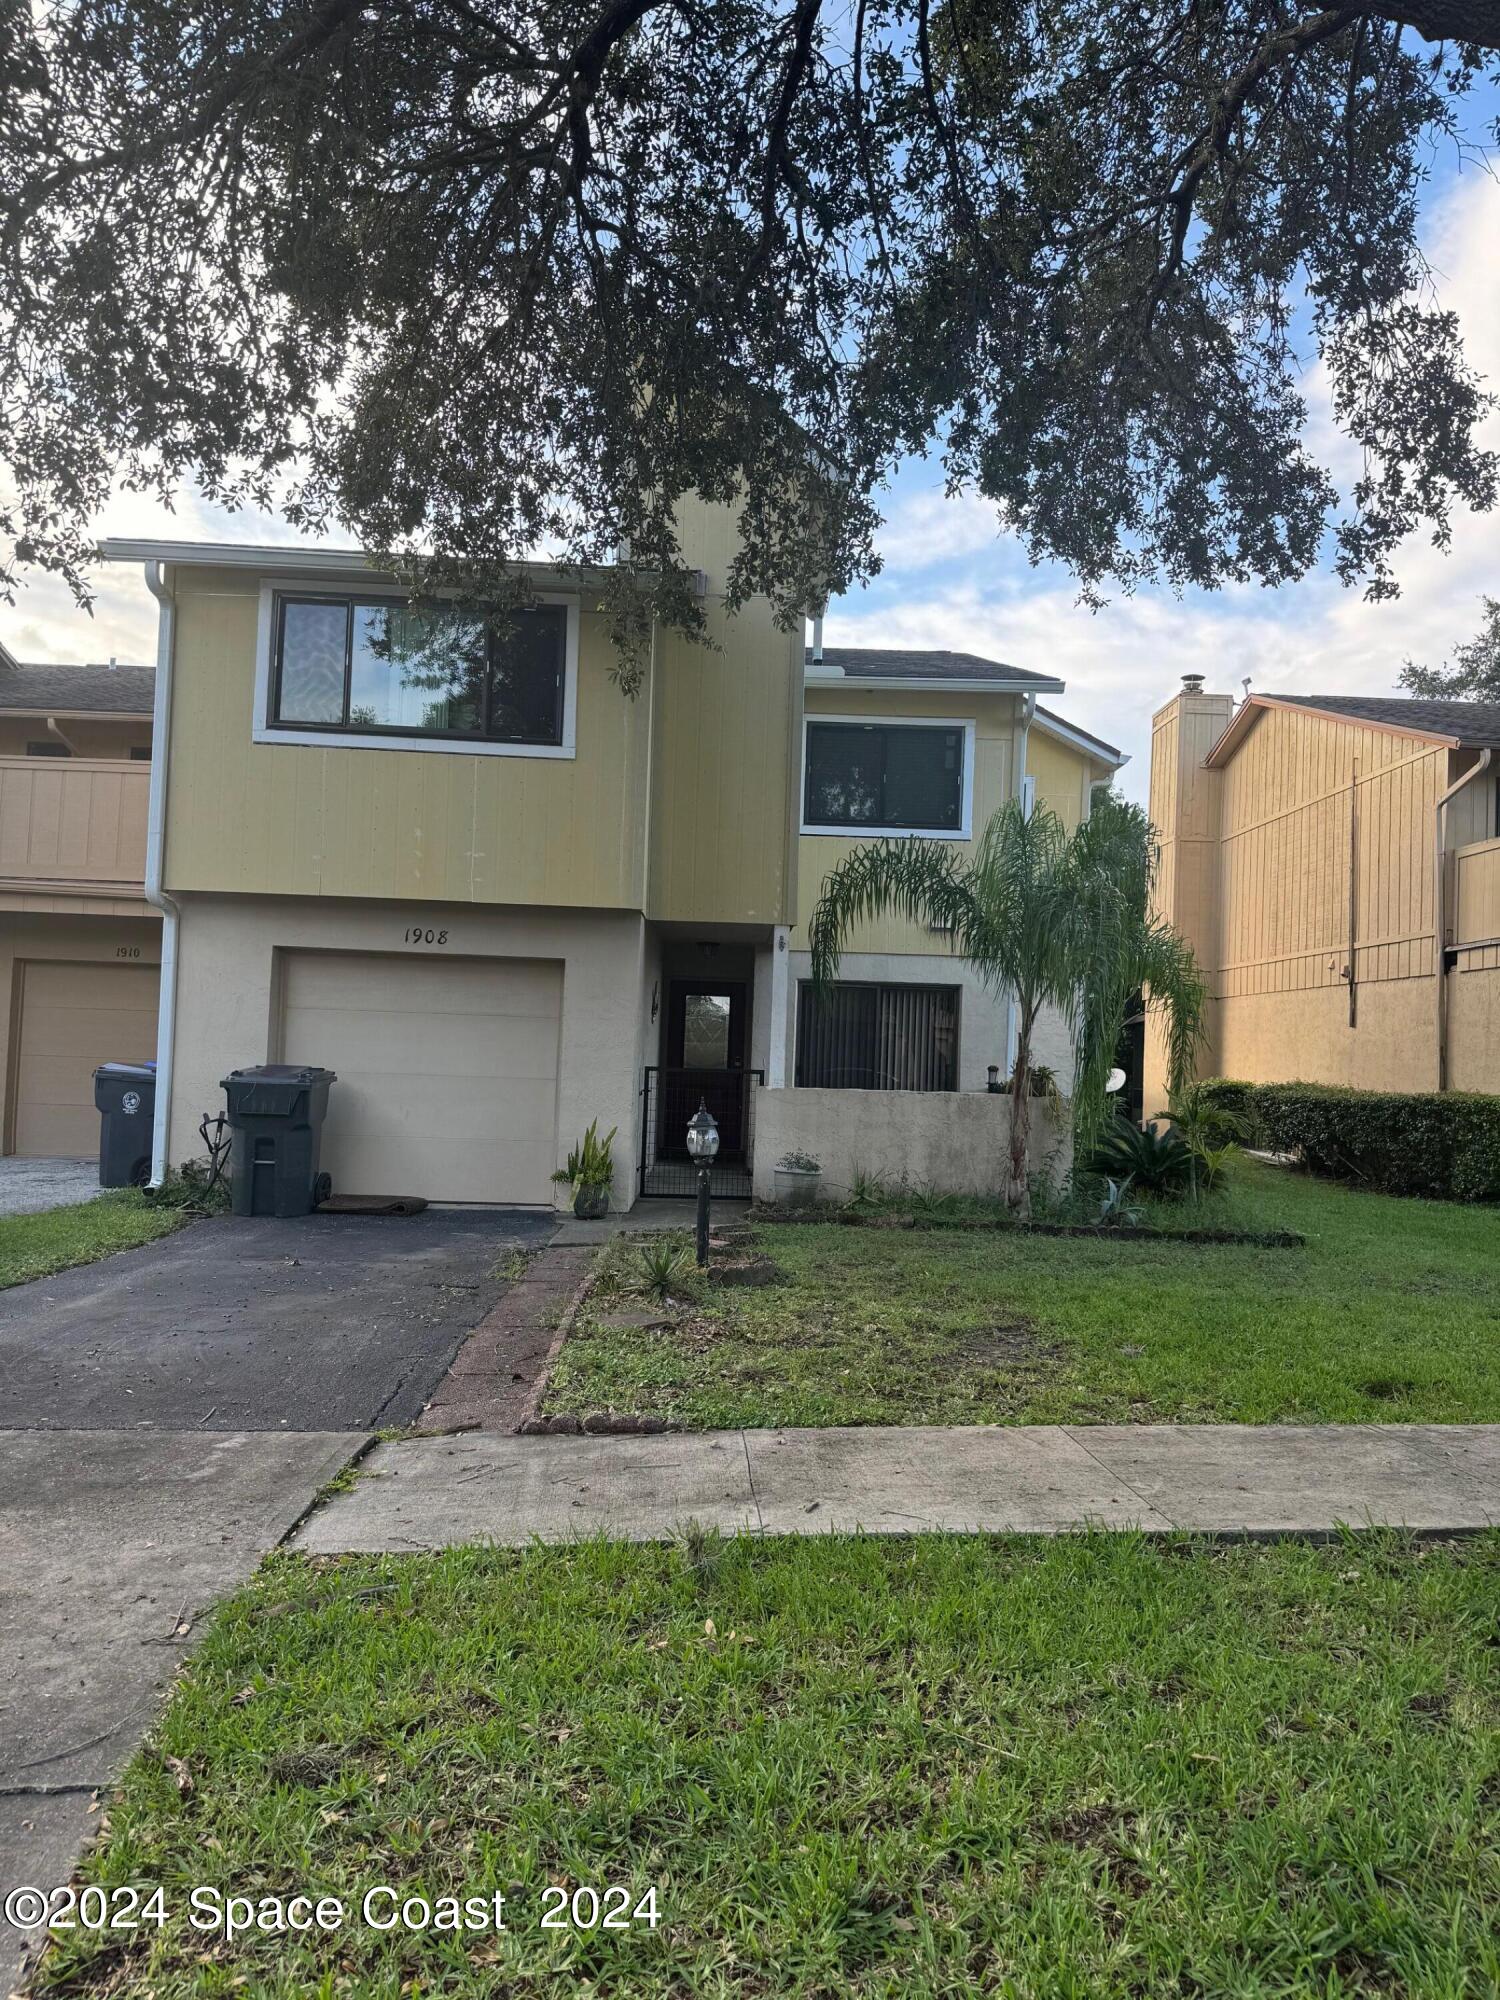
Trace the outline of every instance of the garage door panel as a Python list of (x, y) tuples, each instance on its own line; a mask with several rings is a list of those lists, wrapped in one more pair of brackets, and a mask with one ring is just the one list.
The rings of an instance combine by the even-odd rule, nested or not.
[(323, 1164), (340, 1191), (351, 1194), (419, 1193), (431, 1199), (548, 1203), (556, 1151), (556, 1087), (562, 967), (547, 961), (462, 960), (377, 954), (289, 953), (284, 966), (283, 1058), (324, 1064), (337, 1072), (324, 1133)]
[[(289, 961), (298, 1006), (329, 1006), (340, 1012), (387, 1012), (393, 992), (399, 991), (399, 1004), (420, 1013), (493, 1015), (498, 1012), (532, 1013), (556, 1017), (561, 980), (560, 968), (546, 961), (472, 960), (373, 954), (295, 954)], [(351, 980), (349, 966), (338, 961), (357, 959), (379, 970), (363, 980)]]
[[(309, 1051), (337, 1046), (346, 1067), (378, 1075), (393, 1083), (416, 1076), (505, 1079), (511, 1077), (556, 1080), (558, 1019), (508, 1015), (441, 1017), (400, 1009), (383, 1014), (363, 1009), (346, 1017), (329, 1007), (298, 1009), (299, 1034)], [(393, 1043), (409, 1052), (408, 1060), (390, 1068)], [(339, 1063), (309, 1054), (296, 1060), (318, 1060), (337, 1070)]]
[(150, 1060), (155, 1056), (158, 967), (124, 966), (105, 961), (34, 961), (20, 965), (20, 1026), (16, 1058), (13, 1143), (16, 1154), (26, 1157), (91, 1156), (99, 1149), (99, 1115), (94, 1105), (93, 1070), (108, 1060)]

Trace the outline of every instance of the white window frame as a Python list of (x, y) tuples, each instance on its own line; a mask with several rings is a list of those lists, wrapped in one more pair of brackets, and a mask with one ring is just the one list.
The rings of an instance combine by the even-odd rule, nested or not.
[(409, 603), (408, 594), (391, 586), (352, 584), (345, 576), (325, 582), (306, 574), (263, 578), (259, 595), (252, 741), (292, 747), (351, 748), (363, 750), (553, 759), (576, 759), (576, 724), (580, 607), (577, 595), (537, 591), (535, 602), (561, 605), (566, 609), (562, 736), (559, 744), (513, 743), (489, 740), (453, 738), (415, 732), (408, 735), (298, 727), (297, 723), (273, 724), (269, 714), (273, 678), (277, 596), (319, 595), (368, 602)]
[[(968, 841), (972, 838), (972, 822), (976, 727), (974, 718), (832, 713), (804, 713), (798, 799), (801, 834), (849, 839), (894, 839), (915, 838)], [(902, 728), (917, 727), (964, 731), (961, 813), (960, 828), (899, 828), (876, 825), (826, 825), (810, 823), (805, 819), (808, 730), (813, 725)]]

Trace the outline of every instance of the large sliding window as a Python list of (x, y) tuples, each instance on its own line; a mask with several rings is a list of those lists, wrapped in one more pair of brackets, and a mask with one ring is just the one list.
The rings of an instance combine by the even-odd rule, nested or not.
[(968, 831), (966, 752), (967, 725), (811, 719), (806, 724), (803, 831), (884, 830), (966, 836)]
[(930, 1091), (951, 1091), (957, 1089), (958, 987), (838, 982), (818, 996), (810, 981), (799, 986), (796, 1065), (796, 1085), (805, 1087)]
[(412, 607), (399, 601), (318, 595), (277, 597), (269, 723), (277, 729), (556, 745), (563, 741), (567, 612), (564, 606), (544, 605), (485, 617), (446, 606)]

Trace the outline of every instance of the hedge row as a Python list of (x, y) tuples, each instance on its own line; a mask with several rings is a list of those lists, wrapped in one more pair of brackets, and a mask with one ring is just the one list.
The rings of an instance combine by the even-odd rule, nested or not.
[(1386, 1193), (1468, 1201), (1500, 1201), (1500, 1097), (1463, 1093), (1412, 1093), (1382, 1092), (1299, 1083), (1252, 1084), (1225, 1079), (1205, 1085), (1208, 1100), (1239, 1116), (1251, 1143), (1298, 1157), (1313, 1172), (1354, 1181)]

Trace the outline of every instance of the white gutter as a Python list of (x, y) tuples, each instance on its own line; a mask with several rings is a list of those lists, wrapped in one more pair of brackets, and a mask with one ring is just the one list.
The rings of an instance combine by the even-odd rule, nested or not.
[(1064, 692), (1066, 683), (1055, 681), (1019, 683), (1013, 680), (996, 678), (936, 678), (921, 676), (893, 676), (848, 675), (826, 669), (822, 672), (805, 671), (804, 682), (808, 688), (846, 688), (864, 691), (893, 690), (904, 692), (944, 692), (994, 694), (1018, 694), (1029, 692), (1033, 699), (1038, 692)]
[(179, 908), (163, 887), (166, 788), (170, 745), (171, 690), (175, 648), (175, 603), (163, 580), (160, 561), (147, 559), (144, 580), (159, 604), (157, 662), (154, 693), (152, 754), (149, 788), (145, 894), (148, 901), (161, 910), (163, 916), (155, 1100), (150, 1186), (159, 1187), (167, 1176), (175, 1029)]

